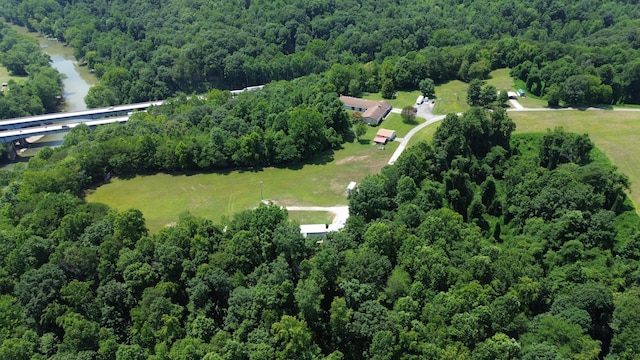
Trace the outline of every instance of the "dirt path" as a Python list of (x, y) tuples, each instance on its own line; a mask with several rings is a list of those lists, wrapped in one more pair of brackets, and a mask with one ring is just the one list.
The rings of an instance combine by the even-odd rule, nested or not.
[(332, 222), (327, 229), (330, 231), (336, 231), (342, 229), (345, 225), (346, 221), (349, 216), (349, 210), (348, 206), (321, 207), (315, 206), (285, 206), (286, 209), (292, 211), (324, 211), (333, 213), (335, 216)]

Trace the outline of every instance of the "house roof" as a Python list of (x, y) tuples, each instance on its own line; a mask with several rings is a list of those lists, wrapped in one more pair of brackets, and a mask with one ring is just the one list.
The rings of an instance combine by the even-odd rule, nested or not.
[(374, 143), (379, 143), (383, 144), (387, 142), (388, 138), (386, 137), (377, 135), (374, 139)]
[(347, 106), (367, 109), (374, 106), (378, 105), (378, 101), (369, 100), (353, 97), (348, 96), (340, 95), (340, 100)]
[(362, 114), (363, 118), (365, 118), (369, 117), (375, 119), (379, 121), (388, 113), (392, 106), (388, 103), (383, 101), (379, 101), (376, 106), (370, 107)]
[(384, 137), (389, 138), (393, 137), (395, 135), (395, 131), (386, 129), (379, 129), (377, 132), (376, 136), (380, 136)]
[(389, 102), (385, 101), (377, 101), (369, 100), (347, 96), (341, 95), (340, 99), (345, 105), (350, 107), (366, 109), (362, 115), (364, 119), (368, 117), (375, 119), (379, 122), (390, 110), (392, 106)]

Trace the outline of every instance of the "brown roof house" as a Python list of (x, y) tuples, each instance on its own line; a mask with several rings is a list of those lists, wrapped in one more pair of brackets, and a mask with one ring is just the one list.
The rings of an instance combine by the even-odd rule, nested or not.
[(373, 141), (377, 144), (385, 144), (389, 141), (393, 141), (396, 137), (396, 135), (395, 131), (386, 129), (379, 129)]
[(363, 121), (370, 125), (378, 125), (386, 116), (390, 112), (392, 108), (391, 104), (386, 101), (376, 101), (340, 95), (340, 99), (343, 103), (345, 109), (362, 112)]

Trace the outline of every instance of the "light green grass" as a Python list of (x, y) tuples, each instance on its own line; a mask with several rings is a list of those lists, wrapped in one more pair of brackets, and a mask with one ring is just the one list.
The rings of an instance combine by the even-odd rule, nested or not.
[(486, 80), (486, 83), (495, 86), (497, 90), (502, 91), (504, 90), (509, 91), (516, 91), (514, 79), (509, 75), (510, 69), (508, 68), (502, 68), (504, 69), (499, 69), (492, 71), (489, 75), (489, 79)]
[(438, 126), (439, 126), (440, 122), (437, 122), (427, 126), (414, 135), (410, 140), (408, 146), (411, 146), (421, 141), (426, 141), (430, 143), (432, 140)]
[(17, 82), (17, 83), (21, 83), (27, 80), (28, 76), (14, 76), (10, 75), (8, 71), (5, 67), (0, 65), (0, 83), (7, 83), (11, 80), (13, 80)]
[(385, 120), (381, 122), (378, 128), (390, 129), (395, 131), (398, 137), (404, 137), (412, 129), (419, 124), (424, 122), (426, 120), (422, 118), (416, 118), (414, 124), (408, 124), (404, 123), (400, 114), (390, 113)]
[(298, 222), (300, 224), (331, 224), (335, 215), (331, 212), (315, 211), (288, 211), (289, 217), (290, 220)]
[(219, 173), (184, 175), (159, 174), (147, 176), (137, 176), (129, 180), (114, 179), (109, 183), (89, 192), (86, 197), (88, 202), (100, 202), (120, 210), (131, 208), (139, 208), (146, 218), (149, 229), (153, 232), (176, 221), (181, 213), (188, 211), (194, 215), (217, 221), (223, 217), (257, 206), (260, 201), (260, 182), (262, 181), (263, 198), (272, 200), (281, 205), (298, 205), (331, 206), (347, 204), (346, 187), (350, 181), (359, 181), (367, 175), (377, 173), (388, 161), (393, 152), (398, 146), (397, 142), (389, 143), (384, 150), (378, 150), (377, 146), (370, 144), (378, 128), (370, 127), (360, 143), (356, 142), (344, 144), (344, 148), (335, 152), (332, 157), (296, 168), (269, 168), (253, 171), (234, 171)]
[(440, 114), (457, 113), (465, 111), (469, 109), (469, 107), (466, 102), (467, 94), (468, 84), (458, 80), (454, 80), (444, 84), (436, 86), (435, 93), (436, 91), (436, 102), (432, 112), (435, 114)]
[(371, 100), (384, 100), (389, 102), (395, 108), (401, 109), (407, 106), (411, 106), (415, 105), (416, 99), (422, 94), (418, 89), (413, 91), (396, 91), (396, 98), (392, 99), (383, 99), (380, 93), (376, 93), (364, 94), (363, 98)]
[(546, 100), (539, 98), (528, 96), (524, 96), (526, 97), (520, 97), (519, 96), (518, 101), (523, 107), (528, 108), (543, 108), (547, 107), (548, 104)]
[[(518, 97), (518, 101), (523, 107), (528, 108), (542, 108), (547, 107), (548, 104), (546, 100), (541, 97), (538, 97), (533, 94), (526, 92), (526, 97)], [(526, 89), (526, 85), (524, 81), (520, 80), (516, 80), (515, 85), (516, 89)]]
[(640, 112), (588, 111), (566, 110), (564, 111), (536, 112), (513, 112), (509, 114), (516, 124), (516, 133), (544, 132), (548, 129), (552, 129), (556, 127), (562, 127), (567, 131), (580, 134), (587, 133), (595, 144), (619, 170), (628, 176), (631, 181), (631, 190), (629, 195), (636, 208), (640, 210), (640, 168), (638, 164), (640, 160)]

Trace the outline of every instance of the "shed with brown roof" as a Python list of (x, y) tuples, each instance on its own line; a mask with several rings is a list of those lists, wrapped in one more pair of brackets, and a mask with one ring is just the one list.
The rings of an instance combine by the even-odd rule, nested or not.
[(379, 129), (373, 141), (377, 144), (385, 144), (389, 141), (393, 141), (396, 137), (396, 135), (395, 131), (386, 129)]

